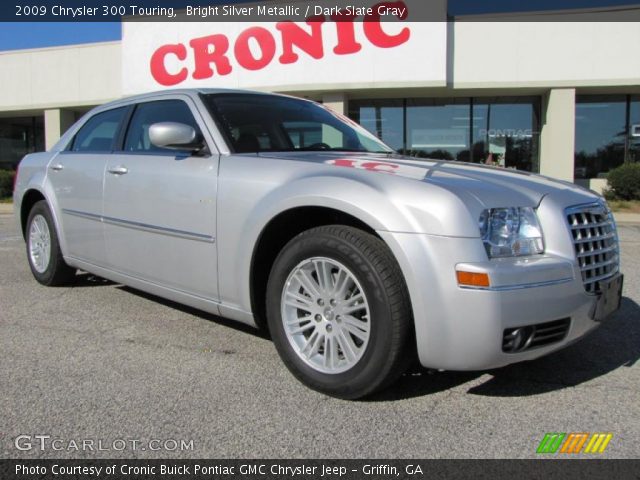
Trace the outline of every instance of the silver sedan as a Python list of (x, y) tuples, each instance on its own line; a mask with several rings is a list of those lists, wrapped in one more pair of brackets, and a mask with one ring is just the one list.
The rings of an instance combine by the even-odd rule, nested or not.
[(574, 185), (531, 174), (471, 164), (414, 159), (398, 155), (360, 126), (314, 102), (280, 95), (228, 90), (175, 90), (128, 98), (95, 108), (76, 123), (49, 152), (27, 155), (20, 164), (14, 195), (15, 209), (26, 240), (29, 264), (36, 280), (48, 286), (70, 283), (79, 269), (209, 312), (268, 329), (286, 366), (305, 384), (324, 393), (348, 399), (363, 397), (392, 383), (415, 359), (428, 368), (455, 370), (486, 369), (535, 358), (566, 346), (595, 328), (619, 307), (622, 286), (616, 228), (606, 203), (600, 196)]

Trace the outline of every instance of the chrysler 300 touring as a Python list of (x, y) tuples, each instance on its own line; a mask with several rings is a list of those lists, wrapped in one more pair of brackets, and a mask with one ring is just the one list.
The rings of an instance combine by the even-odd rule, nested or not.
[(296, 377), (314, 389), (343, 398), (361, 398), (392, 383), (415, 357), (425, 368), (476, 371), (533, 359), (564, 347), (597, 327), (619, 307), (622, 287), (616, 226), (604, 199), (575, 185), (532, 174), (466, 163), (423, 160), (400, 156), (356, 123), (312, 101), (264, 93), (224, 90), (170, 90), (117, 101), (93, 109), (75, 124), (49, 152), (27, 155), (20, 164), (14, 195), (15, 208), (26, 243), (27, 258), (35, 279), (46, 286), (71, 283), (78, 269), (212, 313), (268, 329), (282, 360)]

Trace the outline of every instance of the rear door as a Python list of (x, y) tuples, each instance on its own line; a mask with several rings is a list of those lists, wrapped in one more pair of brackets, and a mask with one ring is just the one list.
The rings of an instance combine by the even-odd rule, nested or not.
[(54, 189), (62, 232), (66, 240), (68, 255), (92, 263), (102, 265), (105, 259), (105, 246), (103, 228), (101, 221), (102, 211), (103, 180), (106, 163), (114, 148), (119, 129), (128, 107), (120, 107), (95, 114), (79, 129), (68, 149), (59, 153), (53, 158), (48, 167), (48, 178)]
[[(218, 158), (205, 124), (192, 99), (187, 96), (176, 95), (137, 104), (129, 122), (121, 151), (111, 156), (106, 167), (104, 201), (104, 217), (107, 258), (111, 268), (139, 279), (211, 300), (217, 300), (216, 205)], [(159, 122), (175, 122), (190, 125), (203, 136), (209, 147), (209, 153), (196, 155), (155, 147), (149, 140), (149, 126)]]

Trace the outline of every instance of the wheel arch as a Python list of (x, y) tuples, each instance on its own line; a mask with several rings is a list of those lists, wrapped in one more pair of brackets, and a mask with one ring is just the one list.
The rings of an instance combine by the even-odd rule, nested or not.
[(58, 214), (57, 207), (55, 200), (55, 196), (49, 192), (51, 195), (47, 195), (47, 184), (43, 190), (40, 185), (36, 186), (32, 184), (26, 188), (21, 197), (19, 208), (19, 212), (20, 216), (19, 221), (23, 237), (26, 241), (26, 230), (28, 217), (31, 210), (36, 203), (42, 200), (46, 201), (50, 211), (58, 238), (59, 245), (63, 255), (66, 255), (67, 249), (66, 240), (62, 232), (61, 220)]
[(43, 200), (47, 201), (45, 195), (39, 190), (34, 188), (30, 188), (23, 195), (20, 207), (20, 224), (22, 233), (24, 238), (26, 239), (26, 230), (28, 217), (31, 210), (36, 203)]
[(251, 306), (255, 323), (260, 327), (266, 329), (266, 298), (267, 282), (275, 259), (285, 245), (297, 235), (311, 228), (327, 225), (345, 225), (357, 228), (375, 236), (385, 243), (395, 258), (393, 251), (370, 224), (351, 214), (339, 209), (314, 205), (296, 207), (285, 210), (274, 216), (262, 229), (254, 246), (250, 262), (249, 287)]

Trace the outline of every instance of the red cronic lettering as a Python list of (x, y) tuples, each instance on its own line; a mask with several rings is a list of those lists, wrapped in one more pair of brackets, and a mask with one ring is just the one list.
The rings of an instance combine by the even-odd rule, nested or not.
[(226, 55), (229, 47), (229, 41), (226, 36), (218, 34), (194, 39), (189, 42), (193, 50), (194, 54), (195, 69), (192, 75), (193, 79), (204, 79), (212, 77), (215, 74), (210, 64), (215, 64), (218, 75), (228, 75), (233, 70), (229, 61)]
[(357, 53), (362, 49), (362, 45), (356, 40), (354, 24), (355, 15), (349, 15), (343, 14), (331, 16), (331, 19), (335, 22), (338, 40), (337, 44), (333, 51), (338, 55), (344, 55)]
[(396, 169), (400, 168), (400, 166), (395, 164), (380, 162), (364, 162), (359, 160), (341, 159), (337, 159), (327, 162), (337, 166), (342, 167), (363, 169), (376, 172), (382, 173), (395, 174)]
[[(373, 7), (374, 13), (365, 17), (363, 24), (365, 34), (369, 41), (374, 45), (381, 48), (393, 48), (405, 43), (410, 39), (410, 29), (406, 27), (401, 30), (397, 35), (390, 35), (383, 31), (381, 17), (378, 12), (381, 7), (390, 8), (406, 8), (406, 4), (401, 1), (397, 2), (385, 2), (377, 4)], [(405, 14), (397, 18), (403, 20), (406, 18), (406, 9)]]
[(290, 21), (276, 23), (276, 28), (281, 32), (283, 52), (279, 59), (280, 63), (285, 64), (295, 63), (298, 59), (298, 54), (294, 53), (293, 48), (295, 46), (306, 53), (313, 58), (317, 59), (321, 59), (324, 55), (322, 31), (322, 26), (325, 20), (323, 16), (308, 18), (306, 22), (311, 28), (311, 32), (307, 31), (295, 23)]
[(355, 168), (356, 166), (356, 160), (338, 159), (333, 161), (332, 160), (333, 165), (342, 167)]
[(368, 162), (362, 164), (362, 168), (368, 170), (377, 172), (394, 174), (395, 172), (394, 170), (399, 168), (399, 165), (392, 164), (379, 162)]
[[(182, 65), (174, 71), (166, 65), (179, 65), (187, 59), (187, 48), (183, 43), (162, 45), (152, 55), (150, 61), (151, 76), (162, 86), (171, 86), (184, 82), (191, 72), (192, 78), (198, 80), (208, 79), (216, 75), (223, 76), (228, 75), (238, 66), (251, 71), (260, 70), (271, 64), (281, 48), (281, 54), (278, 59), (281, 64), (292, 64), (298, 62), (302, 52), (311, 58), (318, 60), (325, 57), (325, 48), (331, 48), (328, 43), (335, 39), (336, 43), (332, 45), (334, 55), (344, 55), (355, 54), (363, 49), (363, 38), (376, 48), (392, 48), (402, 45), (410, 39), (411, 31), (409, 27), (401, 28), (398, 33), (389, 33), (398, 30), (395, 22), (383, 21), (379, 11), (386, 9), (407, 9), (403, 0), (382, 2), (372, 8), (374, 13), (364, 17), (363, 22), (355, 22), (357, 15), (334, 15), (329, 18), (336, 29), (336, 37), (324, 38), (327, 19), (323, 16), (309, 17), (304, 25), (289, 21), (279, 22), (274, 26), (279, 32), (279, 36), (267, 28), (260, 26), (250, 27), (240, 32), (236, 39), (220, 33), (193, 39), (188, 43), (193, 53), (193, 67), (190, 69)], [(407, 14), (398, 15), (398, 20), (406, 20)], [(359, 23), (364, 31), (364, 36), (360, 38)]]
[[(239, 64), (248, 70), (259, 70), (267, 66), (272, 60), (276, 52), (276, 43), (271, 33), (263, 27), (252, 27), (242, 32), (237, 39), (234, 50), (235, 56)], [(255, 39), (260, 49), (262, 56), (258, 58), (254, 57), (249, 44), (251, 39)]]
[(181, 68), (178, 73), (173, 74), (167, 71), (165, 63), (165, 59), (169, 54), (173, 54), (180, 60), (185, 60), (187, 55), (186, 47), (182, 44), (168, 44), (160, 47), (153, 53), (150, 62), (150, 68), (153, 78), (160, 84), (164, 86), (172, 86), (182, 82), (187, 78), (188, 72), (186, 68)]

